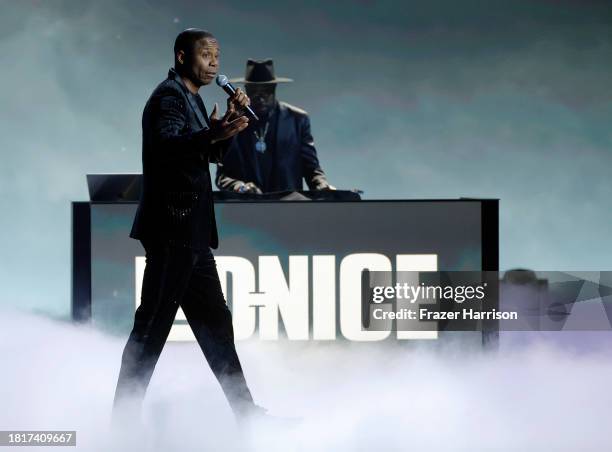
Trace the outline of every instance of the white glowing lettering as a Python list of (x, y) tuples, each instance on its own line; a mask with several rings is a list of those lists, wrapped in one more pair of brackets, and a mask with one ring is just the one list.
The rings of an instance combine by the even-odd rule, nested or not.
[[(427, 254), (397, 255), (394, 262), (382, 253), (358, 253), (346, 255), (338, 264), (334, 255), (289, 255), (286, 273), (278, 256), (258, 256), (257, 269), (250, 260), (240, 256), (216, 256), (215, 258), (223, 292), (231, 303), (235, 340), (251, 339), (256, 333), (260, 340), (278, 340), (282, 325), (283, 336), (290, 340), (335, 340), (340, 336), (351, 341), (380, 341), (388, 337), (391, 331), (367, 331), (361, 328), (361, 277), (364, 270), (389, 272), (422, 271), (437, 271), (437, 255)], [(187, 323), (174, 323), (168, 341), (191, 341), (195, 339)], [(135, 257), (135, 306), (140, 303), (141, 286), (145, 263), (145, 257)], [(395, 333), (398, 339), (437, 339), (437, 331), (410, 331), (407, 327)], [(382, 312), (374, 313), (374, 318), (391, 322)], [(186, 320), (183, 311), (179, 308), (176, 320)], [(231, 274), (231, 287), (227, 286)]]

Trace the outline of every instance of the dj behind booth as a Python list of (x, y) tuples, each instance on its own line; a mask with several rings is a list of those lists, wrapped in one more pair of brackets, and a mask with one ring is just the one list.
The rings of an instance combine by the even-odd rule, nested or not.
[[(385, 271), (395, 275), (401, 271), (498, 271), (498, 199), (362, 200), (356, 191), (330, 190), (288, 190), (263, 194), (228, 191), (214, 192), (215, 211), (221, 238), (215, 257), (223, 292), (233, 316), (235, 340), (335, 341), (438, 344), (451, 339), (475, 347), (496, 343), (497, 333), (477, 331), (364, 331), (361, 325), (362, 275), (364, 271)], [(131, 329), (135, 310), (139, 304), (145, 257), (141, 244), (129, 237), (141, 190), (141, 174), (87, 175), (90, 200), (72, 202), (72, 313), (75, 320), (89, 322), (109, 333), (127, 337)], [(172, 341), (196, 340), (180, 307), (168, 339)]]
[(244, 78), (230, 80), (231, 82), (244, 84), (247, 95), (251, 101), (251, 107), (258, 116), (259, 121), (252, 121), (247, 128), (232, 138), (228, 149), (217, 167), (216, 184), (219, 189), (243, 193), (264, 193), (303, 189), (303, 180), (310, 190), (331, 190), (335, 188), (329, 184), (319, 161), (311, 132), (310, 119), (304, 110), (276, 99), (276, 87), (278, 83), (292, 82), (290, 78), (276, 77), (272, 60), (256, 61), (249, 59), (246, 66), (246, 73)]

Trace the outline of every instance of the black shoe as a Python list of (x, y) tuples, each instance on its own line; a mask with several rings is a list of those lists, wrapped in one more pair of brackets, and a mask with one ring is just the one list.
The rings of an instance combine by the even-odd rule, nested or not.
[(300, 418), (292, 418), (275, 416), (271, 415), (267, 409), (255, 404), (253, 404), (249, 409), (238, 415), (236, 417), (237, 422), (240, 427), (250, 427), (254, 426), (276, 428), (290, 428), (298, 425), (303, 420)]
[(247, 423), (257, 419), (260, 419), (268, 415), (268, 410), (260, 406), (253, 403), (247, 406), (234, 411), (234, 415), (237, 422), (239, 424)]

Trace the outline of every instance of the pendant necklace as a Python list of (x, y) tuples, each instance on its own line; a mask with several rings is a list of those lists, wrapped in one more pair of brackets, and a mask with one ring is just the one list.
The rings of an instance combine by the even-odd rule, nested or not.
[(263, 154), (266, 151), (267, 147), (265, 141), (269, 126), (269, 122), (266, 122), (263, 133), (259, 133), (255, 130), (254, 133), (257, 139), (255, 146), (256, 151)]

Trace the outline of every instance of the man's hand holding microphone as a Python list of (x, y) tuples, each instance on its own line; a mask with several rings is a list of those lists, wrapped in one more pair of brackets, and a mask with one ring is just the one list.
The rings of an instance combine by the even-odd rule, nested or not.
[(211, 123), (211, 143), (213, 144), (219, 141), (229, 139), (243, 130), (248, 126), (249, 118), (244, 114), (250, 103), (250, 101), (246, 94), (239, 88), (227, 99), (227, 110), (222, 118), (218, 118), (218, 104), (215, 103), (210, 117)]

